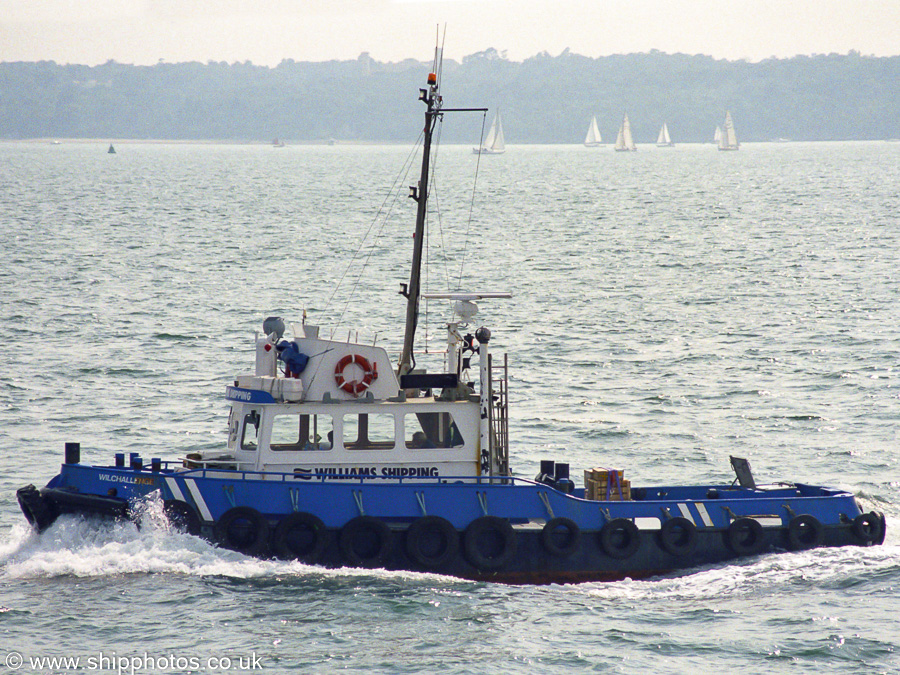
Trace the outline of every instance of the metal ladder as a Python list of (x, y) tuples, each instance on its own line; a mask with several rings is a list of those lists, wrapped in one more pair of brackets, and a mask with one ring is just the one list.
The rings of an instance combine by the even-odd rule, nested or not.
[(492, 475), (510, 476), (509, 459), (508, 402), (508, 357), (504, 353), (502, 365), (495, 366), (493, 355), (489, 356), (488, 366), (489, 370), (490, 392), (492, 404), (489, 410), (492, 439)]

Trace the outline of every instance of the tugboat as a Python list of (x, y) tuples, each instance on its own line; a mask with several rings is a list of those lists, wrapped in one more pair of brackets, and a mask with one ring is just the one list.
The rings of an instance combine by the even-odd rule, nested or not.
[[(61, 471), (42, 489), (26, 485), (16, 493), (25, 517), (41, 532), (63, 514), (138, 519), (142, 503), (158, 495), (171, 525), (247, 555), (291, 559), (329, 567), (344, 566), (439, 573), (467, 579), (511, 583), (564, 583), (645, 578), (769, 552), (884, 543), (886, 519), (878, 512), (864, 513), (851, 492), (792, 482), (757, 486), (747, 460), (731, 457), (737, 480), (730, 484), (647, 487), (632, 486), (621, 470), (589, 466), (577, 492), (566, 461), (543, 460), (535, 480), (515, 476), (510, 468), (507, 357), (495, 358), (491, 330), (473, 327), (479, 301), (509, 299), (509, 292), (421, 293), (420, 276), (428, 198), (432, 135), (443, 114), (463, 110), (444, 108), (437, 77), (433, 71), (419, 97), (426, 107), (421, 174), (410, 196), (418, 203), (410, 279), (401, 292), (406, 298), (405, 331), (399, 363), (394, 367), (384, 347), (326, 339), (304, 319), (287, 340), (283, 318), (268, 317), (256, 338), (254, 371), (237, 377), (225, 392), (230, 411), (227, 440), (221, 452), (192, 452), (174, 461), (117, 453), (111, 466), (81, 464), (79, 443), (67, 443)], [(446, 355), (439, 373), (418, 368), (413, 354), (421, 298), (443, 299), (454, 303), (455, 317), (447, 326)]]

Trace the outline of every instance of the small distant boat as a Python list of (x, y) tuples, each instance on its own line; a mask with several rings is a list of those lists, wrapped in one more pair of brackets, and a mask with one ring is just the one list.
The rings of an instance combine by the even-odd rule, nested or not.
[(499, 109), (490, 128), (487, 136), (481, 146), (473, 149), (473, 154), (503, 154), (505, 151), (505, 143), (500, 114)]
[(659, 133), (656, 143), (657, 147), (674, 147), (675, 144), (672, 141), (669, 134), (666, 123), (664, 123)]
[(632, 152), (637, 150), (637, 149), (632, 137), (629, 120), (626, 113), (624, 116), (623, 122), (619, 130), (614, 148), (616, 152)]
[(274, 138), (272, 143), (274, 148), (281, 148), (286, 147), (284, 141), (280, 139), (276, 138)]
[(737, 140), (733, 122), (730, 112), (726, 112), (724, 127), (718, 140), (718, 149), (721, 151), (738, 151), (740, 146)]
[(113, 145), (114, 144), (110, 144), (107, 153), (110, 154), (116, 154), (116, 151)]
[(584, 141), (584, 145), (587, 147), (597, 147), (602, 145), (602, 138), (597, 123), (596, 116), (593, 116), (589, 128)]

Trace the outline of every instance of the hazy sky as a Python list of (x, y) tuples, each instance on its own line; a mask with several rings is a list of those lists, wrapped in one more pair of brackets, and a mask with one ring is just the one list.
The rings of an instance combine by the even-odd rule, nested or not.
[(94, 65), (112, 59), (122, 63), (153, 64), (159, 61), (250, 61), (258, 65), (276, 65), (283, 59), (305, 60), (354, 59), (364, 50), (379, 61), (430, 60), (438, 24), (447, 26), (445, 57), (455, 59), (492, 47), (516, 62), (545, 51), (555, 56), (565, 49), (588, 56), (658, 50), (671, 53), (708, 54), (718, 58), (756, 60), (802, 54), (859, 52), (880, 56), (900, 54), (900, 0), (0, 0), (0, 61), (43, 60)]

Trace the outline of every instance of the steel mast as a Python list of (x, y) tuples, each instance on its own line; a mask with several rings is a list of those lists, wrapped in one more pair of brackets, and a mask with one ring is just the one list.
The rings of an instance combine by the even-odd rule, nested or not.
[(418, 205), (414, 237), (414, 246), (409, 285), (403, 284), (401, 292), (407, 299), (407, 305), (404, 340), (398, 370), (400, 376), (407, 374), (415, 364), (413, 353), (414, 339), (418, 321), (421, 277), (421, 268), (425, 234), (425, 223), (427, 212), (428, 184), (430, 165), (430, 157), (433, 132), (441, 112), (442, 99), (439, 93), (439, 86), (436, 72), (431, 72), (428, 77), (428, 89), (420, 89), (419, 100), (423, 101), (426, 105), (422, 164), (420, 178), (417, 186), (410, 186), (410, 197), (416, 201)]

